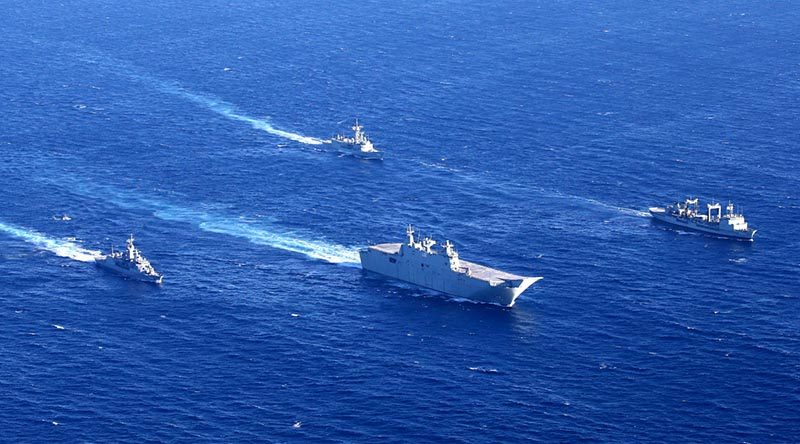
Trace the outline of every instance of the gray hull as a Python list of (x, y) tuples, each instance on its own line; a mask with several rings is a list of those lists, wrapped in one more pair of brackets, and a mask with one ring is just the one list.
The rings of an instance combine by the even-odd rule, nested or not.
[(150, 283), (161, 284), (163, 279), (163, 275), (150, 275), (141, 273), (137, 270), (132, 270), (118, 266), (112, 259), (99, 259), (95, 262), (98, 267), (118, 274), (132, 280)]
[(687, 230), (705, 233), (726, 238), (742, 240), (753, 241), (757, 230), (749, 229), (745, 231), (741, 231), (725, 230), (721, 229), (719, 224), (712, 224), (692, 219), (685, 219), (676, 217), (666, 213), (651, 210), (650, 213), (654, 220), (672, 226), (682, 228)]
[(541, 278), (516, 276), (466, 261), (460, 261), (461, 269), (457, 271), (447, 268), (433, 266), (423, 263), (413, 256), (400, 254), (401, 244), (381, 244), (360, 251), (362, 266), (365, 270), (471, 301), (511, 307), (525, 290)]
[(383, 160), (383, 151), (362, 151), (360, 145), (340, 142), (333, 140), (331, 142), (337, 152), (343, 155), (351, 156), (367, 160)]

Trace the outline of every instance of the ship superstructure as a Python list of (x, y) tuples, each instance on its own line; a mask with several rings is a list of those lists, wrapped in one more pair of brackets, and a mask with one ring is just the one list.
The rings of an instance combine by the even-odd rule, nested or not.
[(132, 234), (127, 241), (125, 251), (116, 251), (112, 250), (108, 255), (96, 260), (97, 265), (102, 268), (110, 270), (122, 275), (130, 279), (159, 284), (163, 281), (163, 276), (157, 272), (146, 258), (145, 259), (134, 244), (134, 238)]
[(531, 285), (542, 278), (519, 276), (460, 259), (458, 254), (450, 240), (445, 242), (441, 251), (434, 247), (438, 243), (429, 237), (418, 239), (412, 227), (408, 226), (406, 233), (408, 240), (404, 243), (390, 243), (374, 245), (360, 251), (362, 267), (367, 270), (451, 295), (477, 302), (494, 304), (512, 307), (519, 296)]
[(716, 202), (706, 204), (706, 212), (700, 212), (700, 203), (698, 198), (689, 198), (666, 207), (651, 207), (649, 210), (654, 219), (671, 225), (680, 227), (690, 230), (703, 232), (723, 237), (747, 240), (753, 241), (757, 230), (750, 227), (741, 212), (737, 212), (732, 202), (727, 205), (724, 212), (721, 204)]
[(365, 159), (376, 160), (381, 160), (383, 157), (383, 153), (375, 148), (368, 136), (363, 132), (363, 128), (356, 119), (355, 123), (351, 128), (355, 134), (351, 137), (340, 134), (338, 134), (331, 139), (331, 143), (335, 146), (340, 153)]

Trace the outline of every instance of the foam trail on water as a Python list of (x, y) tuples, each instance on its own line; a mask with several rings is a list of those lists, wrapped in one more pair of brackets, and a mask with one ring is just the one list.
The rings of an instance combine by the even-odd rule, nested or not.
[(68, 258), (82, 262), (92, 262), (103, 256), (99, 251), (85, 249), (74, 243), (69, 241), (51, 238), (35, 231), (22, 228), (0, 222), (0, 232), (19, 238), (42, 249), (50, 251), (58, 256)]
[(112, 203), (123, 208), (152, 211), (154, 216), (163, 220), (192, 224), (204, 231), (247, 239), (252, 243), (301, 254), (314, 259), (347, 266), (359, 266), (360, 260), (357, 249), (323, 241), (306, 239), (260, 222), (253, 222), (245, 219), (226, 216), (179, 206), (154, 199), (141, 197), (108, 188), (77, 186), (78, 191), (92, 196), (103, 195), (109, 197)]
[(141, 69), (127, 62), (113, 58), (95, 50), (84, 49), (79, 54), (80, 59), (88, 63), (100, 66), (118, 75), (134, 80), (161, 91), (184, 99), (230, 119), (247, 123), (259, 130), (284, 138), (305, 144), (316, 145), (326, 143), (326, 141), (276, 128), (266, 120), (254, 118), (243, 114), (237, 111), (234, 105), (208, 95), (189, 91), (176, 82), (164, 81), (149, 75), (140, 73)]
[(639, 217), (651, 217), (648, 212), (632, 208), (622, 207), (607, 203), (596, 199), (584, 197), (556, 191), (551, 194), (557, 197), (562, 197), (582, 201), (592, 205), (604, 208), (624, 214)]
[(304, 255), (311, 258), (325, 261), (330, 263), (346, 265), (356, 265), (360, 263), (357, 250), (340, 245), (314, 240), (310, 240), (271, 229), (261, 224), (249, 223), (245, 220), (215, 215), (200, 211), (175, 206), (162, 203), (158, 203), (153, 214), (160, 219), (194, 224), (203, 231), (232, 236), (246, 239), (255, 244), (267, 246)]
[(618, 211), (623, 214), (640, 217), (650, 217), (650, 213), (643, 211), (631, 208), (617, 206), (602, 202), (595, 199), (587, 198), (583, 198), (588, 202), (592, 203), (596, 205)]
[(293, 237), (240, 223), (232, 223), (226, 220), (200, 222), (199, 227), (203, 230), (211, 232), (245, 238), (256, 244), (264, 245), (305, 255), (312, 258), (321, 260), (331, 263), (357, 266), (360, 262), (357, 250), (338, 245)]
[(226, 102), (207, 96), (187, 91), (183, 88), (178, 86), (165, 84), (160, 87), (161, 90), (181, 97), (230, 119), (247, 123), (255, 128), (280, 137), (306, 144), (313, 145), (319, 145), (325, 142), (322, 140), (278, 129), (271, 125), (268, 121), (247, 116), (237, 112), (234, 106)]

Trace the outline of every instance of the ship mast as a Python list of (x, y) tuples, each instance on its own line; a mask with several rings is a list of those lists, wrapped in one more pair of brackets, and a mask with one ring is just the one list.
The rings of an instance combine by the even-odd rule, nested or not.
[(354, 130), (355, 134), (354, 138), (356, 143), (361, 143), (362, 139), (363, 139), (363, 135), (362, 131), (363, 127), (359, 125), (358, 119), (356, 119), (355, 124), (352, 128)]

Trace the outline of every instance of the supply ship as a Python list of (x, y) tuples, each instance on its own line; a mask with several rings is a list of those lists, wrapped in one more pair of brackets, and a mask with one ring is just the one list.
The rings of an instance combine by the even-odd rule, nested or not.
[(721, 237), (744, 240), (753, 241), (757, 230), (750, 227), (742, 214), (736, 212), (733, 203), (728, 204), (724, 214), (721, 204), (712, 202), (706, 205), (707, 209), (706, 213), (701, 213), (699, 199), (695, 198), (685, 200), (666, 207), (652, 207), (648, 210), (655, 220), (674, 226), (689, 230), (712, 234)]
[(406, 243), (389, 243), (374, 245), (360, 251), (361, 266), (366, 270), (475, 302), (494, 304), (509, 307), (513, 306), (519, 296), (529, 287), (543, 277), (519, 276), (460, 259), (452, 243), (445, 241), (442, 252), (435, 249), (436, 241), (428, 237), (418, 240), (412, 227), (408, 226), (406, 231), (407, 239)]
[(133, 234), (126, 242), (126, 251), (114, 251), (112, 247), (111, 253), (101, 258), (96, 260), (96, 264), (100, 267), (117, 273), (130, 279), (158, 284), (162, 284), (163, 276), (156, 271), (147, 259), (142, 256), (139, 250), (135, 247)]

